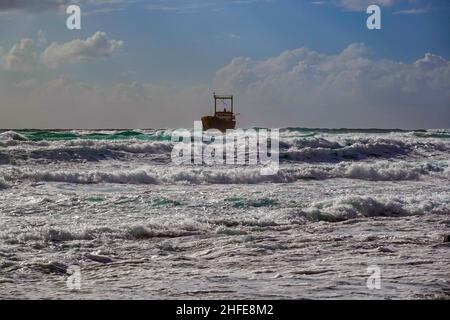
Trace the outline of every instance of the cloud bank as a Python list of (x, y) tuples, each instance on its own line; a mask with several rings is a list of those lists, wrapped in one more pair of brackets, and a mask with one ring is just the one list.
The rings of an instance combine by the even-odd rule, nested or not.
[[(211, 112), (211, 91), (235, 94), (240, 126), (269, 126), (338, 127), (437, 128), (450, 127), (450, 61), (429, 52), (411, 64), (390, 60), (375, 60), (370, 58), (370, 50), (361, 43), (353, 43), (336, 55), (329, 55), (303, 48), (286, 51), (277, 56), (260, 61), (243, 57), (233, 59), (229, 64), (218, 70), (211, 83), (191, 87), (175, 88), (146, 83), (120, 83), (108, 86), (97, 86), (61, 77), (47, 81), (32, 79), (2, 83), (0, 74), (0, 95), (2, 99), (2, 116), (0, 120), (0, 127), (76, 127), (80, 128), (109, 127), (192, 127), (192, 121), (197, 120), (203, 115)], [(79, 45), (60, 45), (49, 51), (64, 52), (68, 57), (79, 50), (71, 50)], [(101, 52), (109, 54), (113, 46), (106, 44)], [(96, 56), (91, 50), (82, 49), (83, 55)], [(97, 43), (93, 39), (83, 42), (82, 48), (88, 43)], [(26, 53), (27, 43), (20, 46)]]
[(91, 37), (85, 40), (74, 40), (63, 44), (53, 43), (41, 54), (41, 61), (46, 65), (50, 67), (56, 67), (65, 63), (74, 63), (85, 60), (110, 56), (117, 52), (123, 45), (123, 41), (112, 40), (103, 32), (97, 32)]
[(54, 42), (47, 47), (40, 55), (36, 49), (45, 45), (47, 41), (42, 31), (39, 31), (37, 41), (28, 38), (22, 39), (16, 44), (12, 48), (8, 53), (0, 54), (0, 69), (12, 71), (30, 72), (38, 66), (43, 67), (55, 68), (64, 64), (71, 64), (96, 59), (108, 57), (116, 53), (123, 45), (123, 41), (114, 40), (109, 38), (105, 32), (97, 32), (93, 35), (85, 40), (78, 39), (68, 42), (60, 44)]
[(38, 56), (35, 50), (35, 45), (33, 40), (28, 38), (20, 39), (19, 43), (15, 44), (8, 53), (4, 54), (0, 51), (0, 69), (15, 71), (21, 71), (25, 72), (30, 71), (34, 69), (36, 65), (38, 60)]
[(237, 58), (216, 73), (215, 87), (227, 92), (234, 92), (243, 105), (257, 112), (258, 117), (263, 117), (265, 122), (275, 125), (276, 120), (291, 124), (300, 123), (305, 126), (341, 126), (354, 127), (363, 126), (408, 127), (450, 127), (450, 63), (442, 57), (428, 53), (422, 58), (410, 64), (388, 60), (373, 60), (369, 58), (369, 49), (362, 44), (356, 43), (349, 46), (337, 55), (326, 55), (304, 48), (286, 51), (278, 56), (262, 61), (255, 61), (249, 58)]

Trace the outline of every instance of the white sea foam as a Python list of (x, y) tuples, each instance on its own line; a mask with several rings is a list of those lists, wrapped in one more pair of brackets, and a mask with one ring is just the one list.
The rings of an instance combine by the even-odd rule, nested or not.
[(286, 173), (281, 172), (273, 176), (262, 176), (259, 169), (226, 169), (221, 170), (199, 169), (174, 169), (169, 172), (157, 172), (153, 169), (144, 167), (143, 169), (107, 171), (98, 171), (92, 170), (79, 172), (57, 171), (37, 171), (23, 170), (3, 171), (3, 176), (8, 180), (28, 179), (34, 181), (64, 182), (69, 183), (87, 184), (106, 183), (129, 184), (157, 184), (161, 183), (170, 184), (181, 182), (193, 184), (250, 184), (268, 182), (292, 182), (295, 178)]
[(337, 166), (334, 171), (337, 177), (366, 180), (379, 181), (391, 181), (414, 180), (418, 180), (423, 175), (434, 175), (443, 178), (448, 178), (445, 173), (445, 170), (448, 170), (449, 165), (449, 161), (431, 162), (416, 162), (398, 161), (394, 162), (386, 161), (378, 161), (374, 163), (353, 163)]
[(172, 238), (193, 235), (207, 231), (201, 229), (200, 224), (196, 223), (200, 229), (185, 226), (179, 223), (172, 223), (168, 226), (162, 224), (146, 225), (126, 225), (116, 226), (115, 228), (105, 227), (74, 226), (66, 227), (45, 227), (41, 229), (29, 230), (17, 230), (6, 233), (0, 231), (0, 239), (10, 242), (25, 242), (34, 241), (57, 242), (84, 241), (90, 241), (96, 239), (103, 239), (144, 240), (154, 238)]
[(6, 182), (5, 182), (3, 178), (0, 177), (0, 190), (3, 189), (5, 189), (9, 187)]
[(204, 167), (200, 166), (178, 167), (160, 167), (142, 166), (136, 169), (114, 170), (66, 170), (62, 171), (54, 170), (34, 170), (15, 168), (4, 169), (0, 171), (0, 177), (7, 181), (28, 180), (37, 181), (61, 182), (83, 184), (113, 183), (122, 184), (174, 184), (178, 183), (199, 184), (241, 184), (276, 183), (290, 183), (300, 180), (308, 179), (321, 180), (337, 178), (358, 179), (372, 181), (394, 181), (417, 180), (427, 176), (449, 180), (449, 161), (429, 162), (415, 162), (399, 161), (395, 162), (383, 161), (363, 162), (358, 163), (350, 162), (340, 163), (333, 165), (306, 165), (282, 168), (277, 174), (270, 176), (261, 175), (259, 167)]
[(64, 143), (64, 145), (69, 147), (72, 146), (76, 147), (78, 146), (85, 147), (89, 147), (93, 149), (112, 150), (119, 151), (123, 151), (131, 153), (170, 153), (172, 149), (172, 146), (170, 142), (161, 142), (157, 141), (153, 142), (145, 142), (134, 140), (129, 141), (125, 142), (121, 141), (106, 141), (84, 140), (73, 140)]
[(282, 155), (285, 159), (297, 161), (316, 162), (328, 162), (348, 160), (363, 160), (367, 158), (388, 158), (409, 153), (409, 149), (403, 142), (393, 141), (372, 141), (365, 143), (357, 142), (350, 145), (332, 148), (314, 147), (307, 147), (300, 149), (292, 147)]
[[(170, 130), (104, 130), (75, 130), (67, 132), (16, 131), (31, 139), (25, 141), (11, 133), (4, 134), (0, 140), (0, 263), (3, 273), (0, 277), (0, 293), (4, 299), (31, 298), (100, 298), (169, 297), (219, 299), (246, 296), (265, 299), (308, 298), (448, 298), (446, 287), (449, 263), (447, 242), (450, 211), (450, 141), (446, 136), (450, 131), (393, 132), (382, 130), (315, 130), (293, 129), (280, 131), (280, 154), (285, 157), (276, 176), (261, 176), (257, 166), (208, 166), (204, 165), (178, 166), (170, 162)], [(366, 265), (380, 265), (385, 279), (400, 279), (379, 290), (366, 290)], [(71, 291), (58, 281), (71, 265), (82, 266), (82, 292)], [(167, 291), (167, 282), (159, 279), (170, 279), (172, 284)], [(197, 281), (206, 277), (212, 281)]]
[[(170, 130), (120, 131), (75, 130), (69, 133), (28, 131), (23, 134), (31, 140), (0, 139), (0, 187), (7, 186), (0, 191), (0, 264), (4, 272), (0, 279), (3, 298), (79, 298), (80, 292), (72, 292), (55, 279), (55, 274), (63, 275), (70, 265), (81, 265), (84, 298), (182, 297), (217, 298), (246, 296), (260, 298), (343, 298), (449, 297), (446, 288), (449, 259), (446, 253), (450, 210), (450, 141), (444, 132), (410, 132), (329, 130), (317, 131), (294, 129), (280, 132), (280, 155), (284, 156), (277, 176), (260, 176), (260, 168), (252, 166), (177, 166), (170, 162)], [(386, 279), (402, 279), (373, 292), (366, 289), (366, 265), (379, 264)], [(172, 285), (168, 292), (166, 282), (157, 280), (170, 278)], [(193, 274), (212, 280), (203, 284)]]
[(394, 196), (386, 196), (377, 198), (366, 196), (344, 196), (329, 200), (312, 203), (309, 207), (300, 212), (313, 220), (337, 221), (353, 219), (360, 217), (393, 217), (424, 214), (450, 214), (450, 198), (443, 195), (441, 196), (426, 197), (422, 196), (403, 198), (397, 198)]
[[(289, 136), (285, 133), (280, 136), (280, 156), (282, 162), (331, 163), (346, 161), (358, 161), (370, 159), (418, 159), (438, 155), (442, 158), (448, 157), (450, 149), (450, 141), (446, 139), (432, 138), (422, 138), (405, 133), (394, 133), (381, 136), (356, 133), (335, 135), (329, 134), (322, 134), (312, 137)], [(169, 159), (173, 145), (170, 141), (143, 141), (135, 139), (121, 140), (100, 140), (78, 139), (59, 141), (21, 141), (26, 138), (15, 132), (4, 132), (4, 137), (16, 137), (19, 140), (0, 140), (0, 147), (6, 148), (1, 152), (14, 162), (26, 163), (43, 162), (67, 162), (117, 160), (117, 159), (132, 160), (135, 154), (144, 156), (149, 155), (161, 155)], [(171, 132), (157, 133), (166, 135)]]
[[(71, 141), (67, 143), (54, 143), (49, 146), (45, 145), (41, 142), (32, 144), (28, 144), (26, 148), (22, 145), (7, 149), (0, 153), (0, 164), (9, 163), (12, 159), (16, 162), (24, 163), (45, 162), (49, 163), (54, 162), (80, 162), (84, 161), (95, 162), (106, 160), (128, 159), (133, 158), (134, 154), (151, 155), (169, 155), (172, 147), (169, 143), (161, 142), (141, 143), (143, 142), (125, 143), (103, 142), (89, 140), (87, 141)], [(8, 147), (13, 146), (9, 143)]]
[(38, 181), (62, 182), (84, 184), (106, 183), (129, 184), (156, 184), (159, 182), (150, 173), (144, 170), (117, 171), (113, 172), (97, 171), (92, 170), (85, 172), (50, 171), (24, 172), (17, 177)]

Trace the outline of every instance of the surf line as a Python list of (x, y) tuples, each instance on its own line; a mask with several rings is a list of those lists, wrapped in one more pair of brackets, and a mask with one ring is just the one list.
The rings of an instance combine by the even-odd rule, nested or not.
[(171, 140), (174, 145), (171, 155), (173, 163), (179, 165), (186, 165), (190, 164), (201, 165), (257, 165), (262, 166), (260, 170), (261, 175), (277, 175), (279, 168), (279, 129), (261, 129), (229, 129), (224, 133), (216, 129), (211, 129), (203, 131), (201, 121), (194, 121), (194, 130), (182, 129), (177, 129), (172, 132), (171, 136)]

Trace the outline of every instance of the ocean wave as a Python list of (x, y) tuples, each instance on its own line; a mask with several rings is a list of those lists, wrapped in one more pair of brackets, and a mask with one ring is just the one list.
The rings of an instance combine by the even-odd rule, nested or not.
[(296, 147), (292, 147), (288, 150), (279, 156), (283, 159), (294, 161), (315, 162), (333, 162), (353, 160), (355, 161), (362, 160), (369, 158), (389, 158), (409, 153), (411, 149), (403, 142), (394, 140), (375, 139), (363, 142), (360, 141), (353, 142), (349, 145), (341, 146), (334, 146), (334, 148), (317, 146), (318, 147), (305, 147), (300, 149)]
[(9, 140), (18, 141), (24, 141), (28, 140), (25, 136), (21, 134), (14, 131), (8, 131), (4, 132), (1, 132), (0, 135), (0, 141), (11, 141)]
[(90, 228), (86, 226), (77, 226), (77, 229), (46, 227), (32, 230), (28, 229), (24, 230), (20, 229), (13, 229), (8, 232), (0, 232), (0, 238), (7, 242), (16, 242), (39, 241), (58, 242), (82, 240), (92, 240), (102, 235), (115, 233), (112, 229), (106, 228)]
[(443, 172), (443, 176), (448, 179), (450, 179), (450, 165), (446, 167)]
[(292, 182), (297, 179), (287, 171), (279, 171), (277, 175), (271, 176), (264, 176), (260, 174), (260, 169), (224, 169), (220, 170), (204, 169), (186, 169), (179, 168), (162, 172), (156, 172), (151, 168), (146, 168), (130, 170), (102, 171), (98, 170), (84, 171), (49, 171), (45, 170), (41, 171), (15, 168), (11, 170), (3, 170), (0, 174), (2, 174), (4, 179), (8, 181), (24, 180), (73, 183), (78, 184), (94, 184), (105, 183), (128, 184), (170, 184), (177, 183), (200, 184), (252, 184), (268, 182)]
[(170, 228), (163, 226), (149, 226), (137, 225), (128, 228), (124, 237), (124, 238), (141, 240), (145, 239), (154, 238), (172, 238), (186, 236), (194, 235), (200, 233), (196, 230), (191, 228), (187, 230), (183, 228), (175, 228), (175, 226)]
[(321, 180), (338, 178), (353, 179), (371, 181), (399, 181), (418, 180), (429, 175), (436, 178), (449, 179), (448, 172), (450, 165), (448, 161), (432, 162), (417, 162), (397, 161), (395, 162), (384, 160), (373, 162), (350, 162), (340, 163), (334, 166), (325, 165), (321, 166), (305, 166), (291, 172), (298, 179), (306, 179)]
[[(81, 148), (54, 148), (50, 149), (34, 150), (21, 155), (22, 159), (27, 157), (33, 159), (42, 159), (47, 160), (50, 162), (62, 162), (60, 161), (70, 162), (87, 161), (94, 162), (102, 160), (113, 159), (119, 159), (123, 157), (120, 153), (116, 153), (111, 150), (100, 148), (95, 148), (83, 147)], [(21, 153), (15, 150), (15, 156)]]
[[(280, 148), (279, 153), (281, 162), (296, 163), (333, 163), (351, 161), (361, 161), (371, 159), (386, 159), (427, 158), (431, 155), (436, 155), (442, 158), (450, 153), (450, 141), (443, 139), (423, 139), (409, 133), (391, 133), (378, 136), (357, 133), (337, 135), (323, 134), (312, 137), (286, 136), (282, 133), (278, 140)], [(49, 140), (0, 140), (0, 164), (35, 162), (93, 162), (105, 160), (133, 160), (134, 154), (149, 155), (162, 155), (169, 160), (174, 145), (170, 140), (165, 140), (170, 134), (170, 130), (147, 132), (120, 132), (100, 133), (84, 132), (83, 136), (90, 137), (94, 134), (119, 136), (123, 134), (129, 137), (126, 141), (122, 139), (87, 139)], [(142, 140), (134, 137), (143, 134), (164, 138)], [(5, 137), (14, 137), (17, 132), (4, 132)]]
[(33, 160), (41, 160), (47, 162), (78, 162), (82, 161), (95, 162), (103, 160), (114, 160), (127, 158), (127, 154), (145, 154), (150, 155), (159, 154), (168, 155), (172, 149), (171, 144), (164, 142), (140, 142), (130, 143), (100, 142), (87, 140), (85, 141), (71, 141), (67, 143), (56, 145), (46, 146), (41, 143), (27, 148), (21, 148), (7, 149), (0, 153), (0, 164), (7, 164), (12, 162), (21, 162)]
[(270, 183), (290, 183), (300, 180), (321, 180), (337, 178), (356, 179), (372, 181), (391, 181), (418, 180), (425, 176), (432, 176), (436, 178), (449, 179), (449, 161), (419, 163), (402, 161), (397, 162), (379, 161), (371, 163), (356, 163), (350, 162), (337, 164), (333, 166), (327, 165), (300, 166), (280, 169), (275, 175), (261, 175), (261, 168), (257, 167), (228, 168), (224, 167), (219, 168), (203, 167), (173, 167), (167, 168), (143, 167), (131, 170), (122, 170), (106, 171), (102, 170), (74, 171), (67, 170), (63, 171), (35, 170), (17, 168), (1, 170), (0, 175), (6, 181), (14, 181), (23, 180), (57, 182), (84, 184), (114, 183), (119, 184), (175, 184), (179, 183), (196, 184), (247, 184)]
[(444, 196), (435, 196), (430, 198), (422, 197), (412, 197), (404, 199), (380, 197), (380, 198), (365, 196), (346, 196), (340, 197), (330, 200), (317, 202), (313, 203), (308, 207), (298, 212), (299, 215), (304, 216), (311, 220), (318, 221), (328, 221), (333, 222), (342, 221), (364, 217), (392, 217), (427, 214), (450, 214), (450, 198)]
[(3, 178), (0, 178), (0, 190), (5, 189), (7, 189), (9, 187), (7, 183), (5, 182)]
[[(47, 146), (41, 144), (25, 148), (17, 147), (10, 149), (4, 149), (0, 151), (0, 164), (6, 164), (34, 162), (42, 163), (63, 162), (96, 162), (106, 160), (133, 160), (135, 155), (158, 155), (170, 160), (171, 153), (173, 146), (170, 142), (138, 142), (128, 143), (87, 141), (71, 141), (63, 144)], [(292, 148), (290, 144), (284, 143), (288, 148), (280, 151), (280, 161), (291, 163), (334, 163), (351, 161), (355, 162), (370, 159), (389, 159), (398, 157), (405, 158), (415, 149), (400, 143), (394, 143), (376, 142), (367, 144), (355, 143), (348, 146), (339, 147), (336, 143), (321, 141), (304, 141), (302, 142), (294, 142), (297, 146)], [(330, 148), (318, 147), (305, 147), (298, 149), (299, 145), (312, 145), (317, 143), (321, 145), (330, 144)], [(440, 147), (436, 146), (433, 152), (440, 152)], [(420, 155), (412, 156), (419, 159)]]
[[(353, 134), (357, 133), (368, 134), (383, 134), (394, 133), (411, 132), (410, 130), (394, 129), (381, 129), (373, 128), (365, 129), (359, 128), (361, 129), (355, 128), (357, 129), (349, 128), (314, 128), (292, 127), (285, 128), (281, 128), (280, 131), (283, 132), (289, 132), (298, 133), (296, 132), (304, 133), (308, 133), (312, 132), (316, 133), (339, 134)], [(425, 131), (424, 129), (419, 131)]]
[(89, 147), (93, 149), (109, 150), (118, 151), (122, 151), (130, 153), (140, 153), (157, 154), (170, 153), (172, 149), (172, 146), (170, 142), (150, 142), (132, 141), (124, 143), (124, 142), (95, 141), (89, 140), (77, 140), (75, 141), (71, 141), (65, 145), (70, 146), (74, 146)]
[(10, 156), (7, 154), (0, 152), (0, 165), (9, 164), (11, 160), (10, 161)]
[(150, 130), (146, 131), (140, 130), (24, 130), (19, 133), (15, 132), (16, 133), (15, 137), (21, 137), (27, 140), (38, 142), (43, 141), (69, 141), (82, 140), (105, 141), (122, 141), (126, 140), (155, 141), (171, 141), (170, 130)]
[(194, 235), (207, 231), (200, 223), (193, 221), (183, 221), (179, 222), (174, 222), (169, 225), (162, 223), (131, 225), (122, 225), (114, 228), (104, 227), (94, 227), (87, 225), (77, 225), (65, 227), (46, 227), (32, 230), (28, 229), (24, 230), (20, 229), (12, 230), (9, 232), (0, 232), (0, 238), (7, 242), (11, 243), (35, 241), (54, 242), (87, 241), (98, 239), (144, 240), (154, 238), (173, 238)]
[[(0, 140), (15, 140), (48, 141), (52, 142), (59, 141), (89, 140), (100, 141), (127, 141), (131, 140), (148, 141), (171, 141), (171, 136), (175, 129), (149, 129), (145, 130), (131, 129), (113, 129), (105, 130), (101, 129), (89, 130), (21, 130), (0, 132)], [(304, 139), (318, 137), (329, 137), (338, 139), (342, 137), (363, 136), (407, 137), (444, 139), (450, 137), (450, 129), (428, 130), (413, 130), (387, 129), (331, 129), (309, 128), (279, 128), (281, 138), (299, 138)], [(252, 128), (258, 131), (266, 128)], [(192, 129), (186, 129), (192, 132)]]
[(62, 182), (80, 184), (116, 183), (117, 184), (158, 184), (158, 180), (145, 170), (132, 170), (128, 171), (122, 171), (110, 172), (98, 171), (78, 172), (56, 171), (47, 171), (25, 172), (18, 175), (19, 178), (35, 181)]
[(414, 136), (422, 138), (432, 138), (445, 139), (449, 139), (450, 137), (450, 129), (430, 129), (432, 130), (427, 130), (424, 132), (413, 132)]
[[(14, 244), (26, 242), (48, 242), (52, 243), (76, 241), (109, 240), (136, 240), (143, 241), (156, 238), (173, 238), (213, 233), (227, 235), (244, 235), (256, 228), (269, 228), (298, 221), (302, 223), (320, 221), (325, 221), (333, 223), (363, 218), (386, 217), (400, 217), (420, 215), (450, 215), (450, 198), (445, 195), (411, 196), (402, 198), (390, 195), (382, 196), (341, 196), (322, 201), (313, 201), (300, 208), (268, 209), (257, 216), (243, 214), (229, 215), (220, 217), (213, 213), (191, 218), (170, 215), (166, 215), (156, 219), (150, 223), (142, 223), (130, 224), (121, 222), (115, 223), (111, 227), (95, 226), (89, 223), (77, 223), (54, 226), (47, 225), (37, 228), (27, 228), (14, 227), (7, 230), (0, 230), (0, 237), (5, 243)], [(171, 250), (175, 248), (161, 244), (160, 250)]]
[(427, 162), (423, 163), (400, 161), (395, 162), (385, 161), (380, 161), (373, 163), (353, 163), (340, 166), (337, 167), (333, 170), (336, 177), (374, 181), (391, 181), (418, 180), (421, 176), (428, 175), (435, 175), (442, 178), (449, 178), (445, 172), (448, 170), (449, 162), (444, 161), (438, 162)]
[(342, 145), (336, 141), (331, 141), (324, 138), (289, 138), (285, 139), (280, 139), (279, 143), (280, 149), (287, 149), (294, 148), (299, 149), (310, 148), (314, 149), (318, 148), (335, 149), (342, 148)]

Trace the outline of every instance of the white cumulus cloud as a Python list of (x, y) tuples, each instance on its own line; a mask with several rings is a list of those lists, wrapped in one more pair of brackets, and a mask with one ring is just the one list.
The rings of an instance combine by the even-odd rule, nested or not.
[(47, 40), (43, 32), (39, 30), (36, 41), (26, 38), (22, 39), (12, 47), (10, 51), (5, 53), (0, 49), (0, 69), (14, 71), (28, 72), (34, 70), (37, 66), (55, 68), (64, 64), (71, 64), (91, 60), (108, 57), (116, 53), (123, 45), (123, 41), (110, 39), (105, 32), (97, 32), (90, 37), (84, 40), (77, 39), (61, 44), (54, 42), (47, 47), (40, 55), (38, 49), (46, 46)]
[(63, 44), (53, 43), (41, 54), (40, 58), (43, 63), (50, 67), (56, 67), (63, 64), (70, 63), (76, 63), (85, 60), (96, 58), (108, 57), (115, 53), (123, 46), (123, 42), (111, 39), (103, 32), (97, 32), (91, 37), (85, 40), (78, 39)]
[(347, 126), (422, 127), (448, 127), (450, 123), (450, 62), (440, 56), (428, 53), (422, 58), (411, 64), (389, 60), (375, 60), (370, 58), (369, 49), (362, 44), (355, 43), (349, 46), (337, 55), (326, 55), (304, 48), (285, 51), (278, 56), (259, 61), (248, 58), (236, 58), (228, 65), (217, 72), (214, 85), (217, 91), (234, 93), (246, 110), (251, 110), (244, 117), (250, 120), (253, 115), (268, 124), (275, 125), (280, 122), (295, 124), (300, 122), (306, 126)]
[(213, 91), (234, 94), (239, 127), (258, 126), (280, 127), (291, 126), (316, 127), (366, 127), (437, 128), (450, 127), (450, 62), (443, 57), (429, 53), (411, 63), (371, 58), (369, 48), (360, 43), (354, 43), (336, 54), (325, 54), (305, 48), (293, 49), (260, 61), (243, 57), (233, 59), (229, 64), (218, 70), (212, 82), (194, 87), (175, 87), (146, 83), (122, 83), (99, 85), (62, 78), (50, 80), (29, 77), (20, 81), (2, 81), (0, 72), (0, 95), (2, 99), (2, 116), (0, 120), (0, 127), (131, 127), (189, 127), (203, 115), (211, 113), (211, 95)]
[(0, 67), (5, 70), (20, 71), (28, 71), (32, 70), (35, 66), (37, 62), (37, 55), (35, 51), (35, 45), (32, 39), (25, 38), (20, 40), (19, 43), (15, 44), (8, 53), (2, 55), (0, 51)]

